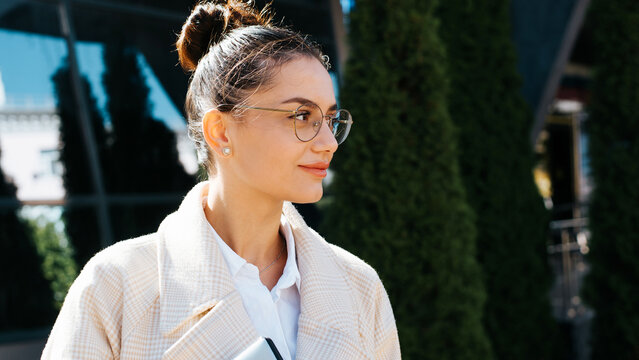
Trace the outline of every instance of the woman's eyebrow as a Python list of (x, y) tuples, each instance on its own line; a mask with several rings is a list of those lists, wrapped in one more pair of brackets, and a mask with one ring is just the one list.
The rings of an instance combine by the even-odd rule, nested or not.
[(314, 104), (316, 103), (308, 99), (300, 97), (293, 97), (295, 98), (291, 98), (280, 103), (280, 104), (291, 103), (301, 103), (299, 104), (310, 103)]
[[(301, 97), (295, 97), (284, 101), (279, 104), (293, 103), (297, 103), (301, 104), (310, 103), (319, 106), (314, 102), (308, 99)], [(337, 104), (334, 104), (329, 107), (327, 111), (330, 111), (337, 110)]]

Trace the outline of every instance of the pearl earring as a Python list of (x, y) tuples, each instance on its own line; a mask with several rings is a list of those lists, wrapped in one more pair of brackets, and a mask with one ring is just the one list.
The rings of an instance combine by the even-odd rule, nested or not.
[(223, 146), (222, 151), (224, 155), (225, 156), (229, 156), (231, 154), (231, 150), (230, 147), (224, 147)]

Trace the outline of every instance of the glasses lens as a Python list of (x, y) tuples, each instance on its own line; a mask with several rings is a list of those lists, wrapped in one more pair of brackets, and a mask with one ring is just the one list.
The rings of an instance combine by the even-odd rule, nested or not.
[(336, 139), (338, 144), (342, 144), (349, 134), (352, 123), (352, 118), (350, 113), (346, 110), (339, 110), (332, 116), (333, 120), (331, 125), (331, 129)]
[(314, 138), (319, 131), (320, 130), (323, 118), (323, 114), (318, 106), (314, 104), (304, 104), (297, 108), (295, 116), (295, 131), (299, 140), (304, 141), (309, 141)]

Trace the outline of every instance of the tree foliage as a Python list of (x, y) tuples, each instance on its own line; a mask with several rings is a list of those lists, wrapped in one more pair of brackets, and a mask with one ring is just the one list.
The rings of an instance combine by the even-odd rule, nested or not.
[[(28, 227), (16, 214), (16, 209), (4, 207), (0, 209), (0, 274), (2, 274), (0, 282), (0, 331), (22, 329), (46, 326), (51, 324), (55, 316), (54, 306), (52, 294), (49, 284), (43, 275), (41, 267), (41, 259), (30, 237)], [(4, 172), (0, 168), (0, 198), (17, 200), (16, 193), (17, 189), (5, 176)]]
[(68, 238), (63, 229), (60, 228), (61, 222), (53, 222), (41, 215), (37, 218), (27, 220), (26, 223), (29, 227), (33, 242), (42, 260), (42, 269), (44, 276), (50, 284), (51, 289), (53, 293), (55, 305), (58, 311), (61, 307), (64, 299), (73, 281), (77, 275), (77, 267), (73, 257), (73, 250), (68, 241)]
[(533, 174), (534, 160), (529, 138), (532, 116), (521, 95), (521, 82), (516, 70), (516, 58), (510, 30), (510, 0), (488, 2), (463, 0), (442, 1), (438, 12), (442, 22), (440, 34), (447, 48), (451, 91), (449, 99), (451, 117), (459, 129), (460, 165), (463, 182), (471, 205), (477, 215), (477, 238), (478, 258), (482, 266), (488, 295), (485, 307), (484, 322), (497, 359), (551, 359), (556, 350), (558, 328), (552, 317), (548, 294), (553, 276), (547, 264), (547, 243), (548, 215), (534, 183)]
[(595, 312), (592, 328), (592, 359), (639, 359), (639, 311), (636, 306), (639, 299), (639, 242), (636, 237), (639, 232), (639, 181), (639, 82), (639, 2), (632, 0), (609, 1), (593, 0), (589, 16), (594, 30), (595, 68), (589, 118), (586, 124), (590, 147), (589, 152), (594, 187), (589, 210), (589, 226), (591, 233), (589, 260), (591, 267), (584, 285), (584, 296)]
[(403, 0), (392, 2), (357, 2), (350, 18), (351, 54), (345, 70), (344, 86), (341, 91), (342, 105), (352, 111), (355, 123), (349, 139), (341, 146), (333, 162), (336, 175), (330, 190), (334, 197), (328, 206), (324, 230), (329, 240), (352, 251), (377, 269), (389, 294), (394, 309), (404, 359), (491, 359), (491, 349), (481, 324), (482, 309), (485, 296), (480, 269), (475, 259), (475, 233), (473, 213), (467, 204), (458, 169), (455, 130), (448, 113), (446, 59), (438, 33), (438, 23), (434, 14), (437, 1)]

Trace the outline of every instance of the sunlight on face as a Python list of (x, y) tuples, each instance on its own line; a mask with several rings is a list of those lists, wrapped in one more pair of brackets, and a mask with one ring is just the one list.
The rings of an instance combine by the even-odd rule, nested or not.
[[(258, 191), (274, 199), (302, 203), (316, 202), (323, 196), (322, 181), (326, 173), (325, 168), (331, 160), (337, 148), (337, 143), (325, 120), (317, 136), (309, 142), (302, 142), (295, 136), (294, 123), (291, 113), (286, 113), (249, 109), (245, 109), (239, 122), (229, 124), (228, 131), (233, 150), (233, 157), (224, 162), (222, 171), (230, 171), (234, 179), (253, 191)], [(246, 100), (245, 105), (288, 110), (295, 110), (305, 99), (318, 105), (325, 114), (335, 109), (336, 104), (332, 81), (326, 69), (318, 60), (307, 57), (300, 57), (281, 66), (276, 72), (272, 82), (267, 90), (255, 93)]]

